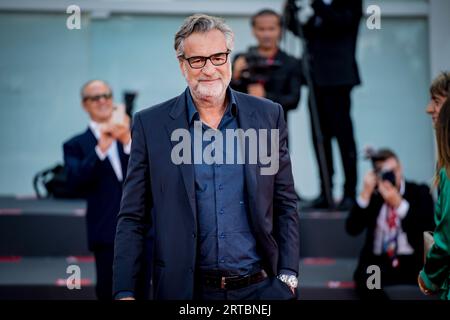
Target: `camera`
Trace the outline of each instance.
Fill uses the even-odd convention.
[[[384,170],[386,171],[381,170],[380,172],[377,172],[377,176],[383,181],[387,181],[391,183],[394,187],[396,184],[396,177],[394,171],[390,170]]]
[[[125,111],[127,115],[131,118],[133,113],[135,97],[136,98],[138,94],[136,91],[125,91],[123,94],[123,98],[125,106]]]
[[[382,181],[388,181],[394,186],[396,186],[396,173],[392,170],[380,168],[377,163],[383,162],[390,158],[397,158],[395,154],[389,149],[385,149],[375,150],[372,146],[367,146],[364,151],[364,158],[371,161],[373,169],[378,179]]]
[[[125,120],[125,106],[121,104],[117,105],[115,105],[113,109],[112,117],[111,119],[113,124],[122,124]]]
[[[283,64],[279,60],[268,59],[260,55],[256,47],[250,47],[244,56],[247,63],[247,68],[242,71],[240,80],[242,84],[247,85],[257,83],[266,83],[270,78],[273,71],[278,68]]]

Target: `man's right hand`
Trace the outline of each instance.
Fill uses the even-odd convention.
[[[112,134],[111,129],[109,124],[106,124],[100,128],[100,137],[98,141],[97,145],[102,153],[106,153],[113,142],[114,138]]]
[[[126,113],[123,117],[123,119],[122,123],[113,123],[110,127],[111,132],[110,130],[111,135],[114,139],[118,140],[124,145],[128,144],[129,143],[131,139],[130,126],[130,118]]]
[[[360,195],[363,200],[369,202],[373,192],[374,192],[375,188],[377,184],[377,177],[374,171],[370,170],[371,171],[367,172],[364,178],[363,183],[363,189]]]

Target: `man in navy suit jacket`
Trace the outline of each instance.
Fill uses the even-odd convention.
[[[104,81],[92,80],[85,84],[81,91],[83,107],[90,117],[89,127],[85,132],[74,137],[65,143],[63,147],[69,187],[77,194],[81,195],[87,199],[87,232],[89,249],[95,254],[97,278],[96,291],[98,299],[112,299],[112,268],[115,232],[122,193],[122,182],[126,175],[131,143],[131,138],[128,115],[122,114],[122,120],[112,117],[114,108],[111,89]]]
[[[180,96],[136,114],[133,124],[131,153],[118,222],[115,246],[114,271],[114,290],[116,299],[133,299],[137,281],[135,276],[140,268],[136,258],[141,255],[143,244],[143,225],[150,220],[155,232],[153,270],[153,295],[155,299],[295,299],[299,261],[298,218],[290,158],[287,148],[287,130],[281,106],[267,99],[253,97],[230,89],[231,65],[228,56],[233,46],[233,32],[221,19],[204,15],[195,15],[187,18],[175,37],[175,47],[180,67],[189,87]]]

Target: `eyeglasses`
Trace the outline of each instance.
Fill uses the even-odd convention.
[[[93,96],[87,96],[83,97],[83,101],[89,100],[92,101],[96,102],[101,100],[103,97],[106,100],[108,100],[112,98],[112,93],[104,93],[106,94],[101,94]]]
[[[195,69],[199,69],[203,68],[206,64],[207,60],[210,60],[213,65],[215,66],[219,66],[224,65],[227,61],[228,56],[231,52],[229,49],[227,52],[217,53],[212,55],[208,57],[200,56],[196,56],[187,58],[183,56],[178,56],[181,58],[188,61],[189,64],[191,68]]]

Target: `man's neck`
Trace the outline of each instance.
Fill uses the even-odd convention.
[[[224,113],[228,102],[227,94],[226,93],[221,97],[217,98],[213,99],[214,98],[208,99],[202,99],[198,98],[191,94],[195,105],[198,112],[201,120],[211,127],[217,129],[217,128]]]

